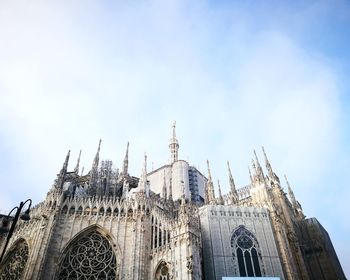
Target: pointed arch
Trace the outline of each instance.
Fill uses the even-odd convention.
[[[106,216],[111,216],[111,211],[112,213],[111,207],[108,207],[106,211]]]
[[[62,208],[62,214],[67,214],[68,210],[68,206],[67,205],[63,205],[65,206]]]
[[[111,237],[104,229],[97,225],[93,225],[78,233],[65,247],[61,256],[56,274],[55,279],[118,279],[118,261],[119,257],[117,245]]]
[[[154,279],[157,280],[169,280],[170,278],[170,267],[168,263],[166,261],[162,260],[157,264],[154,275]]]
[[[8,252],[5,257],[0,267],[0,279],[23,279],[24,272],[25,270],[29,255],[29,248],[28,244],[26,240],[22,238],[20,238],[13,244]]]
[[[262,276],[263,266],[259,243],[257,239],[253,233],[246,229],[244,225],[239,225],[233,232],[231,238],[231,245],[233,260],[236,267],[238,267],[239,272],[240,276],[255,276],[259,277]]]

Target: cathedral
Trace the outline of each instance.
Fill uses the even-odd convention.
[[[67,170],[70,152],[66,156],[64,163],[44,201],[30,208],[30,219],[19,221],[7,245],[7,233],[0,234],[0,248],[5,254],[0,266],[0,279],[149,279],[166,280],[173,279],[186,280],[195,279],[220,280],[226,277],[273,277],[284,280],[315,279],[346,279],[327,232],[315,218],[306,218],[286,177],[285,182],[288,195],[284,190],[281,180],[274,172],[264,150],[264,164],[260,163],[255,151],[250,170],[250,183],[245,186],[237,188],[228,162],[229,193],[222,194],[219,182],[213,182],[209,163],[207,160],[207,173],[203,174],[193,166],[178,157],[179,144],[176,136],[174,123],[169,146],[170,161],[152,172],[147,172],[147,158],[146,154],[140,176],[130,176],[128,169],[128,144],[121,168],[117,169],[110,160],[100,160],[100,142],[90,171],[86,173],[80,170],[80,154],[74,170]],[[2,227],[11,225],[11,217],[1,215]]]

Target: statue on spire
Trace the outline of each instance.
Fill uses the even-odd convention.
[[[178,151],[179,147],[178,140],[176,138],[176,134],[175,130],[176,126],[176,123],[175,120],[172,127],[173,129],[172,139],[171,137],[169,147],[170,148],[171,156],[170,162],[171,164],[178,160]]]

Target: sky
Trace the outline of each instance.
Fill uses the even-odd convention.
[[[350,126],[350,80],[350,2],[345,0],[271,1],[148,0],[144,1],[0,1],[0,212],[5,213],[29,197],[37,204],[44,199],[62,165],[68,150],[71,150],[70,170],[74,168],[80,148],[82,151],[82,164],[86,172],[90,170],[99,139],[102,139],[101,158],[112,160],[116,168],[121,167],[127,142],[130,141],[130,173],[137,177],[141,172],[143,156],[147,152],[149,171],[168,162],[172,122],[176,120],[176,131],[180,146],[179,156],[206,174],[206,159],[210,161],[212,176],[220,182],[224,193],[228,192],[228,179],[226,161],[229,160],[237,184],[240,188],[250,183],[248,170],[255,148],[263,164],[262,146],[264,146],[273,168],[282,180],[285,173],[307,217],[316,217],[328,231],[346,275],[350,278],[350,221],[348,217],[350,192]]]

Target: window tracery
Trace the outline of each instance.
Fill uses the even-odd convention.
[[[108,240],[95,230],[85,234],[73,242],[69,247],[61,260],[57,274],[56,279],[87,279],[91,280],[98,279],[117,279],[117,270],[116,257]]]
[[[234,232],[231,239],[231,243],[232,253],[235,265],[239,264],[238,265],[239,275],[244,277],[247,276],[262,276],[263,272],[262,268],[262,259],[260,251],[259,244],[255,236],[241,224]]]
[[[29,250],[27,242],[23,239],[15,243],[7,254],[0,269],[0,280],[17,280],[22,279],[23,274],[28,258],[29,254]]]
[[[158,280],[169,280],[170,278],[170,272],[169,267],[165,261],[161,261],[161,262],[158,266],[155,275],[155,279]]]

